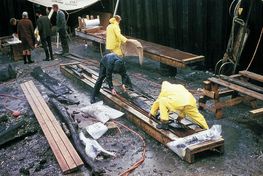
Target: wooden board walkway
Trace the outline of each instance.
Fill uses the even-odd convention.
[[[205,60],[205,57],[201,55],[200,56],[178,50],[173,48],[158,44],[139,39],[128,37],[134,39],[138,40],[142,44],[144,52],[144,56],[145,56],[151,59],[159,62],[164,64],[179,68],[183,68],[192,63],[200,62]],[[76,36],[82,37],[81,38],[89,40],[97,43],[104,44],[105,44],[106,39],[105,38],[105,31],[103,30],[98,30],[97,32],[89,33],[85,33],[81,31],[75,30]]]
[[[195,129],[183,130],[162,130],[155,128],[158,123],[148,118],[147,113],[144,109],[137,105],[132,104],[131,101],[120,95],[116,96],[112,96],[110,92],[106,89],[102,88],[100,91],[105,102],[111,105],[117,109],[125,113],[127,118],[147,133],[158,141],[165,145],[169,142],[176,140],[181,137],[184,137],[200,131],[200,129],[194,130]],[[93,88],[95,84],[98,74],[92,70],[82,64],[78,64],[74,63],[72,64],[62,64],[60,67],[62,73],[66,76],[72,79],[86,88]],[[201,144],[197,147],[193,146],[187,150],[184,160],[190,163],[194,163],[195,155],[198,153],[208,150],[214,149],[218,151],[223,152],[224,146],[224,139],[220,137],[220,139],[212,141],[208,141]],[[76,73],[70,68],[74,67],[81,68],[83,69],[82,73]],[[143,98],[146,104],[148,101],[146,97],[141,96],[142,100]],[[139,97],[139,95],[134,92],[133,95]]]
[[[252,72],[246,71],[240,71],[239,74],[229,76],[229,77],[223,75],[218,77],[212,77],[205,81],[204,80],[204,85],[203,94],[199,100],[199,107],[202,109],[207,109],[215,113],[216,118],[222,118],[223,115],[222,110],[224,107],[228,107],[236,105],[243,102],[248,103],[254,109],[250,111],[251,116],[254,117],[258,116],[262,116],[263,112],[263,107],[257,109],[256,101],[263,101],[263,96],[262,92],[263,88],[254,84],[250,82],[250,80],[257,81],[263,83],[263,76]],[[211,100],[213,101],[213,105],[209,107],[206,104],[207,100]],[[232,97],[227,99],[222,100],[219,98],[230,96]]]
[[[44,100],[40,93],[37,89],[32,80],[27,82],[23,83],[22,82],[21,87],[34,113],[51,148],[61,168],[63,173],[68,173],[74,170],[83,165],[82,161],[75,149],[67,137],[60,125]]]

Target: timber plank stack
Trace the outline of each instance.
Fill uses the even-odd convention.
[[[204,83],[203,95],[199,98],[199,107],[202,109],[207,109],[215,113],[216,118],[222,118],[223,115],[222,110],[224,107],[228,107],[236,105],[243,102],[248,104],[254,109],[250,111],[251,116],[254,117],[259,116],[263,114],[263,108],[257,108],[257,101],[263,101],[263,87],[254,84],[254,82],[263,83],[263,76],[252,72],[246,71],[240,71],[239,74],[228,76],[221,75],[218,77],[212,77],[202,83]],[[209,100],[213,100],[213,107],[208,107],[205,103]],[[230,96],[230,98],[222,100],[219,98]]]
[[[191,129],[191,128],[184,130],[161,130],[156,128],[157,122],[147,117],[148,113],[138,105],[133,104],[130,100],[125,97],[121,95],[116,96],[112,96],[109,90],[102,88],[100,91],[105,102],[112,105],[115,108],[125,113],[127,118],[136,125],[158,141],[165,145],[170,142],[189,135],[200,132],[200,128],[198,129]],[[93,88],[95,84],[98,74],[94,71],[90,69],[82,64],[72,63],[62,64],[61,63],[60,68],[62,73],[66,76],[70,78],[77,83],[81,84],[84,88]],[[193,146],[189,147],[184,158],[183,159],[190,163],[194,163],[195,155],[198,153],[209,150],[213,150],[223,152],[224,146],[224,140],[225,139],[221,138],[217,140],[209,141],[197,145],[199,146]],[[141,95],[136,92],[128,93],[134,97],[138,97],[145,101],[145,104],[147,104],[147,98]],[[79,70],[80,67],[84,70],[76,74],[76,70]]]
[[[84,164],[75,149],[69,140],[58,122],[46,103],[40,93],[37,89],[32,81],[27,82],[23,83],[22,82],[21,87],[34,113],[51,148],[54,154],[63,173],[68,173],[75,170]]]

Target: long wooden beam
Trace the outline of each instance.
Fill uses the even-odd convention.
[[[263,100],[263,94],[259,93],[254,91],[238,85],[231,83],[228,82],[221,79],[215,78],[216,77],[212,77],[208,79],[210,81],[217,84],[228,88],[239,92],[246,95],[253,97],[260,100]]]
[[[204,61],[205,57],[201,55],[202,56],[198,56],[187,52],[182,51],[169,47],[146,41],[139,39],[135,39],[138,40],[142,44],[144,52],[144,56],[145,56],[155,61],[169,65],[174,67],[183,68],[188,64]],[[82,38],[102,44],[105,44],[106,40],[104,35],[99,35],[99,33],[84,33],[80,31],[76,30],[76,35]],[[131,38],[133,37],[129,37],[127,38]]]
[[[117,97],[116,96],[112,96],[109,92],[101,88],[100,92],[105,102],[112,105],[115,108],[125,113],[127,118],[135,124],[142,129],[148,134],[154,138],[158,141],[165,145],[167,145],[167,143],[178,139],[180,137],[171,132],[172,131],[161,130],[156,128],[157,123],[154,121],[150,119],[143,113],[139,111],[134,107],[125,101],[123,101]],[[60,68],[62,73],[66,76],[70,78],[75,82],[79,83],[80,84],[84,87],[89,89],[94,87],[96,79],[95,79],[91,77],[84,76],[84,78],[82,78],[75,74],[74,73],[71,69],[67,68],[66,65],[61,65]],[[209,150],[213,148],[222,147],[224,143],[224,139],[220,139],[215,141],[211,141],[205,142],[201,145],[199,146],[199,150]],[[190,163],[194,162],[193,161],[193,155],[196,153],[193,151],[192,153],[188,153],[184,159],[185,160]],[[194,150],[198,150],[195,147]],[[219,145],[214,145],[216,143]],[[191,156],[190,158],[188,157]]]

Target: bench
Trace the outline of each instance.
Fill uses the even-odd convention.
[[[83,161],[81,159],[73,146],[62,129],[60,125],[46,103],[34,84],[33,81],[29,81],[21,84],[20,85],[34,113],[50,146],[54,154],[63,173],[69,173],[83,165]]]

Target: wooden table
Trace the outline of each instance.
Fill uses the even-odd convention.
[[[17,39],[18,40],[14,40],[12,36],[8,36],[0,38],[1,42],[1,47],[5,48],[8,47],[9,47],[9,52],[10,56],[13,61],[17,61],[21,59],[22,59],[22,50],[23,52],[21,41]]]

